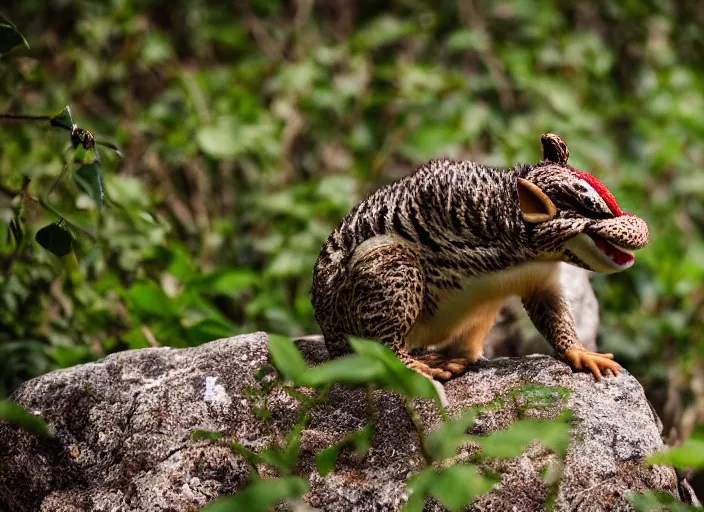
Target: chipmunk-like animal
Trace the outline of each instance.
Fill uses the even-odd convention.
[[[431,378],[446,380],[462,373],[482,355],[483,341],[505,299],[518,294],[533,324],[552,345],[558,357],[576,369],[590,371],[597,380],[610,371],[617,375],[620,368],[611,355],[587,351],[579,342],[559,281],[559,262],[566,262],[601,274],[624,271],[634,264],[633,250],[642,248],[650,241],[647,225],[641,218],[623,212],[608,189],[595,177],[567,165],[569,151],[563,139],[554,133],[542,135],[542,160],[536,165],[523,164],[510,169],[493,168],[467,161],[431,160],[412,174],[380,189],[354,208],[331,234],[323,246],[314,269],[312,297],[316,320],[321,327],[330,356],[336,357],[348,351],[347,335],[379,340],[391,348],[406,365]],[[443,352],[414,357],[409,350],[431,346]]]

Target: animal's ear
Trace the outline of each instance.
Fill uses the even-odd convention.
[[[542,160],[560,165],[565,166],[569,157],[569,150],[563,138],[556,134],[550,133],[546,133],[541,136],[542,150]]]
[[[536,185],[522,178],[518,178],[517,182],[517,186],[520,209],[524,220],[531,223],[539,223],[548,221],[554,218],[557,212],[557,208],[548,196]]]

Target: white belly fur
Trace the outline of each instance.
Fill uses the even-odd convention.
[[[438,304],[438,309],[432,316],[422,315],[416,322],[406,338],[406,347],[413,348],[429,346],[442,347],[452,344],[458,336],[472,328],[488,321],[493,321],[497,313],[506,300],[512,296],[525,296],[537,289],[558,289],[559,283],[560,263],[552,261],[532,262],[480,277],[469,278],[462,282],[461,288],[450,291]]]

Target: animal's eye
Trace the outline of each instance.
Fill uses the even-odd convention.
[[[572,186],[572,193],[574,204],[576,208],[589,216],[587,212],[594,214],[598,217],[612,217],[612,212],[608,205],[594,187],[583,179],[577,179]]]

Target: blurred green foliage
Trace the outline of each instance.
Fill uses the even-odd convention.
[[[0,400],[0,419],[20,426],[26,430],[35,434],[44,435],[51,435],[48,428],[42,417],[33,414],[27,411],[14,402],[9,400]]]
[[[40,198],[62,172],[64,135],[35,123],[2,123],[0,153],[0,394],[7,394],[24,379],[54,368],[90,360],[109,352],[153,344],[183,346],[256,329],[295,335],[316,331],[308,294],[314,261],[322,241],[347,210],[378,185],[404,175],[426,159],[445,155],[499,165],[538,161],[540,133],[559,132],[570,145],[573,166],[597,174],[614,192],[622,207],[645,218],[653,239],[627,273],[594,279],[602,310],[602,345],[639,378],[658,408],[677,395],[680,410],[694,404],[704,348],[704,151],[703,5],[695,2],[602,0],[574,3],[549,0],[394,1],[393,6],[361,0],[327,2],[268,0],[205,4],[193,1],[112,0],[104,3],[25,0],[4,8],[30,44],[0,57],[0,111],[49,116],[69,104],[80,125],[123,148],[124,161],[111,152],[101,153],[105,202],[103,209],[71,179],[62,180],[49,200],[71,222],[95,234],[95,242],[79,234],[74,245],[77,267],[72,268],[31,241],[38,229],[59,219],[29,200],[23,209],[25,240],[17,249],[10,234],[24,177],[31,179],[29,194]],[[674,414],[665,424],[676,425],[681,415]]]

